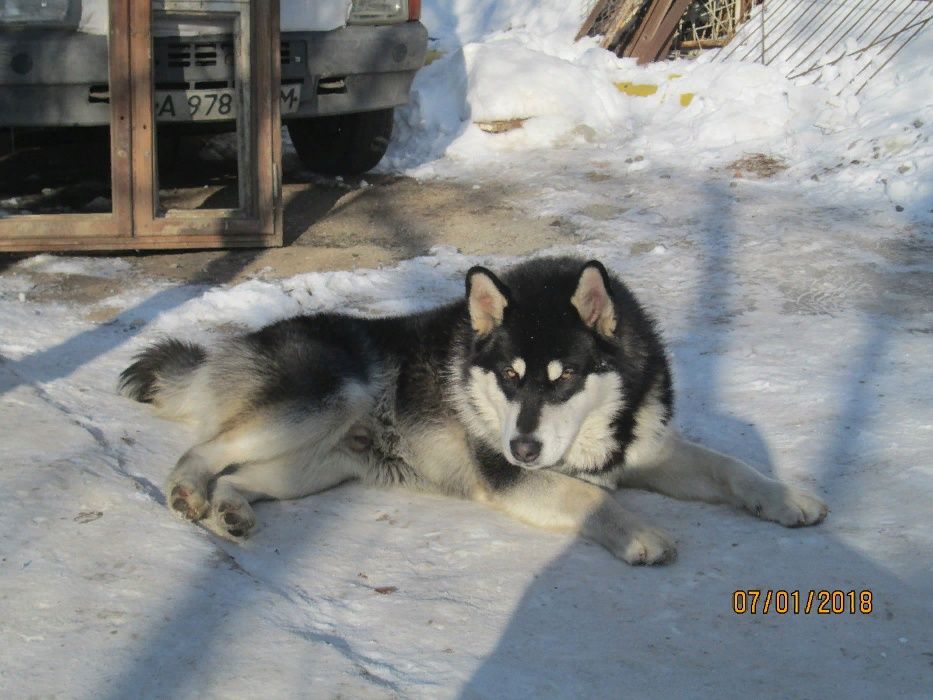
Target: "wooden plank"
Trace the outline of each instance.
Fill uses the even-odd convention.
[[[643,0],[620,0],[615,9],[613,15],[605,28],[604,37],[600,45],[610,50],[615,50],[623,35],[629,30],[641,11]]]
[[[150,2],[130,2],[130,62],[133,79],[131,86],[132,161],[131,168],[133,193],[132,197],[134,237],[137,233],[138,222],[150,219],[154,216],[157,197],[157,176],[154,156],[152,75],[152,47],[151,32],[152,10]]]
[[[661,58],[665,48],[669,46],[678,23],[692,0],[652,0],[644,19],[632,38],[623,49],[622,55],[635,57],[640,65]]]
[[[283,244],[283,220],[281,150],[280,77],[281,65],[279,28],[280,24],[280,2],[252,2],[252,20],[255,27],[263,28],[274,27],[274,32],[261,31],[253,43],[254,59],[258,74],[256,94],[261,97],[253,103],[256,134],[253,145],[253,154],[257,177],[257,198],[262,205],[257,212],[260,220],[260,232],[271,235],[278,246]]]
[[[241,235],[233,237],[226,235],[206,235],[190,236],[174,234],[141,238],[127,236],[107,237],[95,236],[90,233],[81,238],[63,234],[55,237],[44,235],[32,238],[0,240],[0,252],[36,252],[40,251],[61,252],[101,252],[119,250],[185,250],[231,248],[248,248],[271,247],[279,244],[273,236]]]
[[[258,103],[263,102],[256,81],[261,79],[263,70],[259,63],[263,58],[257,50],[261,37],[253,35],[259,2],[254,2],[242,12],[236,22],[239,38],[234,37],[237,114],[236,130],[238,146],[238,181],[239,208],[249,215],[257,215],[260,199],[258,191],[258,178],[262,166],[258,159],[255,136]],[[254,66],[258,69],[253,73]]]
[[[610,0],[597,0],[592,9],[585,19],[574,39],[575,42],[588,35],[599,17],[609,4]]]
[[[120,235],[132,236],[132,214],[131,159],[132,145],[131,122],[131,87],[129,3],[122,0],[110,0],[110,78],[109,87],[111,107],[111,200],[115,223]]]
[[[622,56],[631,56],[636,45],[644,42],[644,37],[651,34],[658,23],[660,19],[669,7],[671,0],[649,0],[648,6],[638,26],[625,44],[617,48],[617,53]]]
[[[114,226],[114,216],[110,214],[51,214],[49,215],[14,215],[0,220],[0,251],[8,250],[22,240],[35,240],[40,241],[46,238],[50,240],[66,237],[78,240],[89,237],[129,235]],[[130,231],[130,223],[125,231]],[[42,250],[41,245],[35,249]]]
[[[678,45],[680,49],[687,50],[700,49],[721,48],[730,42],[732,37],[724,37],[722,38],[705,38],[694,40],[684,40]]]

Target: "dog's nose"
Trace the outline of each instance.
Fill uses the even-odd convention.
[[[521,437],[510,440],[510,448],[513,455],[518,461],[525,463],[530,463],[535,461],[539,456],[541,451],[542,443],[535,439],[527,437]]]

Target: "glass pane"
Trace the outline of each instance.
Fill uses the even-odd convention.
[[[158,216],[173,210],[216,209],[240,209],[239,190],[238,135],[241,125],[236,72],[237,16],[215,13],[208,19],[156,11],[153,15],[154,116],[156,123],[158,190]]]
[[[20,2],[0,0],[0,74],[0,217],[34,214],[100,213],[112,211],[110,160],[110,112],[107,4],[99,17],[79,30],[77,21],[69,25],[71,12],[69,2]]]
[[[40,22],[45,23],[65,24],[69,18],[69,0],[0,0],[0,23],[17,24],[24,24]]]

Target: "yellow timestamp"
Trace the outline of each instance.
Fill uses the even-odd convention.
[[[751,589],[735,590],[732,597],[732,608],[734,613],[739,615],[774,614],[782,615],[789,614],[850,615],[867,615],[873,612],[873,595],[871,590],[857,590],[825,589],[819,590]]]

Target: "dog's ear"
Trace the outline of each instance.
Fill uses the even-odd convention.
[[[613,336],[617,323],[613,301],[609,290],[610,286],[608,275],[604,267],[600,262],[594,260],[587,263],[581,272],[576,290],[571,298],[571,303],[576,309],[585,325],[606,336]]]
[[[508,305],[508,290],[502,282],[490,271],[482,267],[476,266],[468,271],[466,277],[466,292],[471,323],[473,330],[480,335],[486,335],[502,323],[505,309]]]

